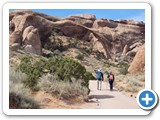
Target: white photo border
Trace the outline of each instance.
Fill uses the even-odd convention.
[[[9,10],[12,9],[145,9],[145,61],[145,89],[151,89],[151,6],[147,3],[107,3],[103,2],[105,3],[6,3],[3,7],[3,59],[3,112],[7,115],[147,115],[152,111],[145,111],[141,109],[9,109]]]

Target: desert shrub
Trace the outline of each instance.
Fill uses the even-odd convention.
[[[128,72],[129,65],[128,64],[124,62],[120,62],[119,65],[120,68],[119,71],[120,74],[126,75]]]
[[[32,89],[33,90],[37,83],[37,81],[44,73],[43,71],[46,65],[46,60],[42,58],[41,58],[37,61],[35,62],[31,56],[26,56],[22,58],[21,61],[20,65],[17,67],[17,71],[21,71],[21,72],[26,74],[27,75],[27,79],[24,83],[26,84],[24,85]]]
[[[85,79],[92,80],[96,78],[91,74],[93,73],[91,73],[87,71],[87,73],[86,71],[84,75]]]
[[[59,98],[63,98],[68,99],[72,97],[83,96],[84,100],[87,97],[88,93],[88,88],[84,86],[81,85],[81,84],[83,80],[72,80],[72,82],[66,81],[62,81],[56,80],[56,77],[50,74],[48,74],[46,75],[41,77],[39,81],[38,86],[42,91],[49,93],[53,95],[55,95]]]
[[[113,63],[109,62],[105,62],[106,65],[107,63],[107,67],[111,67],[111,66],[115,67],[117,66]]]
[[[85,86],[88,87],[89,87],[89,80],[95,80],[95,77],[91,74],[93,73],[91,73],[87,71],[86,71],[84,75],[84,77],[85,81],[81,83]]]
[[[142,89],[144,89],[144,84],[145,76],[144,72],[143,74],[139,73],[140,74],[131,75],[127,76],[126,86],[125,87],[125,91],[130,92],[138,92]]]
[[[76,57],[77,59],[82,60],[84,59],[84,54],[78,53],[78,55]]]
[[[72,46],[75,47],[76,47],[78,43],[78,39],[77,38],[73,38],[72,42]]]
[[[128,92],[136,92],[140,91],[143,87],[143,84],[136,80],[129,80],[129,81],[125,87],[125,91]]]
[[[44,49],[46,49],[52,52],[54,52],[55,48],[56,47],[51,44],[53,43],[45,43],[44,45]]]
[[[99,60],[102,58],[100,56],[96,56],[96,59]]]
[[[90,55],[93,51],[93,45],[88,45],[89,47],[84,48],[85,52]]]
[[[118,65],[119,67],[128,66],[128,63],[123,61],[119,62]]]
[[[120,74],[126,75],[128,72],[128,66],[122,66],[124,67],[120,68],[119,73],[120,71]]]
[[[107,74],[107,76],[109,72],[107,70],[103,72],[105,73],[103,74]]]
[[[80,64],[80,63],[76,61],[71,58],[60,58],[54,59],[56,58],[52,58],[48,60],[51,62],[48,62],[50,66],[49,67],[49,68],[51,72],[50,72],[51,74],[54,73],[58,80],[68,81],[72,81],[72,78],[77,79],[81,79],[85,81],[89,81],[85,79],[84,75],[86,71],[85,67]]]
[[[39,106],[34,100],[31,96],[31,91],[24,86],[24,81],[26,81],[27,77],[24,73],[22,73],[18,72],[10,71],[9,76],[10,80],[9,83],[9,108],[14,109],[34,109],[39,108]]]
[[[9,73],[9,77],[10,83],[14,82],[12,83],[17,84],[24,83],[25,82],[27,78],[26,74],[25,74],[21,72],[16,72],[12,70],[11,69]]]
[[[140,73],[140,72],[134,75],[137,76],[134,78],[138,80],[136,81],[142,82],[140,83],[145,82],[145,74],[144,73]]]
[[[125,90],[127,92],[137,92],[141,90],[141,89],[145,89],[144,88],[145,81],[144,83],[145,79],[145,74],[143,73],[137,73],[139,74],[134,74],[120,75],[116,76],[116,80],[118,84],[118,82],[122,82],[124,83],[119,85],[121,86],[117,86],[122,90]]]
[[[59,36],[58,38],[56,34],[57,34],[58,30],[54,29],[49,37],[49,41],[48,39],[49,42],[44,43],[44,47],[43,45],[44,49],[45,49],[49,50],[53,52],[56,50],[63,51],[64,47],[63,49],[63,42],[61,38],[60,40]]]
[[[57,80],[66,81],[72,81],[72,77],[74,79],[81,79],[83,80],[82,85],[87,86],[88,86],[89,79],[90,78],[85,76],[89,74],[85,72],[87,71],[86,70],[85,67],[80,64],[80,63],[76,61],[71,58],[57,58],[53,57],[48,59],[41,58],[37,60],[33,61],[33,58],[31,57],[25,56],[25,57],[21,59],[21,63],[17,68],[18,71],[22,71],[21,72],[26,74],[27,76],[27,80],[25,81],[25,85],[33,90],[36,86],[39,78],[43,75],[48,74],[46,73],[54,74]]]

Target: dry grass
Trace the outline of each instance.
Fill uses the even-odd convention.
[[[59,81],[55,79],[53,75],[47,74],[49,75],[43,76],[41,77],[39,81],[38,86],[40,90],[50,94],[55,95],[59,98],[62,99],[68,99],[74,97],[79,97],[79,96],[83,97],[84,101],[87,98],[88,94],[88,89],[85,87],[81,85],[81,81],[79,80],[74,80],[71,82],[65,81],[67,82],[63,81]]]
[[[25,74],[17,72],[12,71],[11,70],[9,74],[10,79],[9,84],[9,108],[12,109],[35,109],[40,107],[38,105],[31,96],[31,91],[24,86],[23,83],[26,79],[27,78]]]
[[[117,86],[119,90],[127,92],[136,93],[140,91],[140,90],[145,88],[144,83],[145,85],[145,74],[143,73],[138,73],[140,74],[131,75],[133,74],[121,75],[116,76],[116,85],[117,83],[116,88]]]

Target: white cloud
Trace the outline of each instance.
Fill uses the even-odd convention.
[[[129,19],[136,20],[137,21],[141,21],[145,22],[145,13],[140,13],[139,15],[135,16],[131,16],[126,19]]]

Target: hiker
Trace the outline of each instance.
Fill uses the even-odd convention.
[[[96,74],[97,84],[97,90],[101,90],[103,78],[103,74],[99,68],[96,72],[95,70]]]
[[[108,76],[107,76],[110,87],[110,91],[114,90],[113,89],[114,76],[112,73],[112,71],[109,71],[109,72]]]

